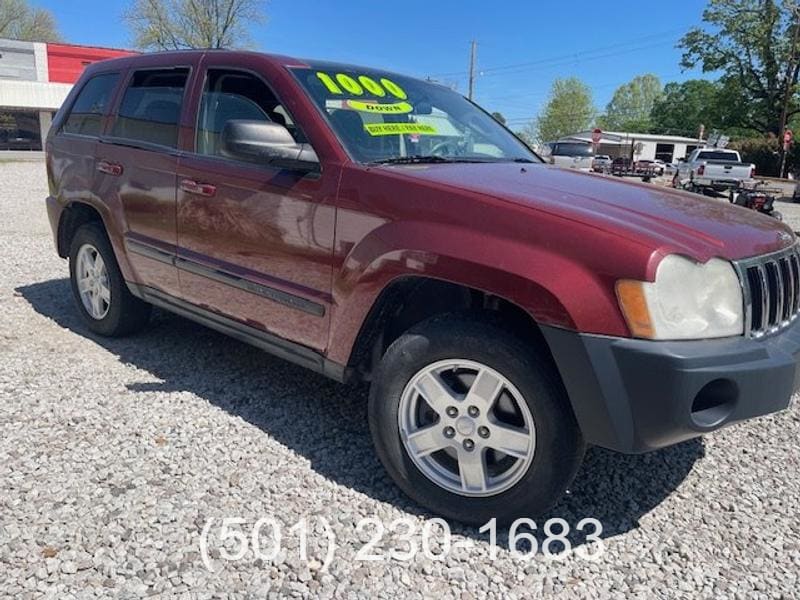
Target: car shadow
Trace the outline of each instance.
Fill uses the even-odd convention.
[[[403,495],[386,474],[373,451],[366,415],[367,387],[342,385],[185,319],[162,311],[155,311],[153,321],[144,332],[125,338],[103,338],[89,331],[74,308],[68,279],[57,279],[20,287],[15,289],[37,313],[76,334],[90,339],[126,363],[150,373],[158,382],[128,384],[131,392],[188,392],[243,419],[306,458],[317,473],[379,501],[390,503],[405,511],[426,517],[433,516]],[[637,528],[639,519],[659,504],[686,478],[695,462],[705,454],[701,440],[694,440],[647,455],[626,456],[598,448],[590,448],[573,485],[546,517],[562,517],[573,527],[582,519],[590,516],[602,522],[604,538]],[[478,539],[487,539],[474,528],[453,523],[452,531]],[[582,543],[582,535],[569,535],[574,545]]]

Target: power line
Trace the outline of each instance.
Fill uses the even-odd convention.
[[[576,56],[543,65],[533,65],[525,67],[520,67],[514,70],[507,70],[500,72],[493,72],[486,74],[483,70],[480,75],[487,77],[505,76],[540,71],[569,65],[579,61],[583,63],[605,59],[668,45],[672,45],[673,41],[654,43],[637,46],[628,49],[582,57]]]
[[[626,41],[606,46],[586,49],[571,53],[519,63],[502,65],[480,69],[481,74],[494,73],[533,66],[545,65],[552,62],[561,62],[565,60],[571,61],[580,58],[584,55],[594,54],[598,52],[604,52],[632,45],[641,42],[669,36],[674,36],[675,33],[685,31],[687,27],[681,27],[658,33],[652,34],[638,38],[633,38]],[[444,73],[429,74],[429,77],[442,77],[468,74],[463,70]],[[627,50],[627,52],[638,51],[639,47]]]

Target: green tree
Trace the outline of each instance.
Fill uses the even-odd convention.
[[[31,7],[26,0],[0,0],[0,38],[8,38],[25,41],[46,42],[53,42],[61,40],[53,15],[47,10]]]
[[[756,167],[757,174],[764,176],[776,176],[779,164],[777,159],[779,155],[781,145],[776,136],[772,135],[735,139],[727,146],[731,149],[739,151],[744,162],[753,163]]]
[[[250,42],[248,32],[252,24],[265,21],[265,0],[134,0],[124,16],[133,33],[134,44],[141,49],[158,50],[197,48],[239,48],[248,46]]]
[[[651,128],[650,115],[654,105],[663,95],[661,83],[658,77],[652,74],[638,75],[629,82],[618,87],[606,107],[605,113],[599,120],[599,125],[602,129],[645,133]]]
[[[665,84],[663,96],[656,101],[650,114],[651,133],[681,135],[692,137],[697,136],[701,124],[708,131],[725,128],[723,109],[719,105],[723,95],[723,87],[721,83],[699,79],[692,79],[680,83],[672,82]]]
[[[798,70],[800,63],[797,50],[798,17],[796,3],[789,0],[710,0],[702,18],[712,29],[692,28],[682,39],[680,44],[684,50],[681,65],[686,68],[701,66],[704,72],[722,72],[721,82],[737,114],[735,126],[747,128],[761,133],[779,136],[785,106],[787,120],[800,111],[797,95]]]
[[[526,139],[535,140],[541,143],[549,142],[588,128],[592,123],[596,115],[590,88],[578,78],[571,77],[564,79],[556,79],[553,83],[547,103],[540,114],[524,133]]]

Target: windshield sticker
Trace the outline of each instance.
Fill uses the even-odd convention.
[[[364,125],[365,130],[372,136],[396,135],[401,134],[432,135],[438,134],[436,128],[430,125],[415,123],[376,123]]]
[[[380,114],[404,114],[412,112],[413,108],[411,104],[404,102],[389,104],[385,104],[354,100],[346,100],[345,106],[354,110],[362,112]]]
[[[380,78],[379,82],[365,75],[360,75],[355,78],[343,73],[338,73],[332,76],[324,72],[316,72],[317,77],[332,95],[343,95],[347,93],[356,96],[361,96],[365,93],[378,97],[385,97],[387,93],[399,100],[407,100],[408,96],[403,88],[388,78]]]

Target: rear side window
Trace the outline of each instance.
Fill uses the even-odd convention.
[[[189,72],[188,68],[164,70],[150,70],[135,72],[124,94],[112,132],[113,137],[173,148],[177,146],[178,136],[178,125],[184,92]]]
[[[62,128],[63,132],[74,134],[92,136],[99,136],[101,132],[102,117],[110,101],[119,77],[118,73],[109,73],[90,78],[79,93]]]

